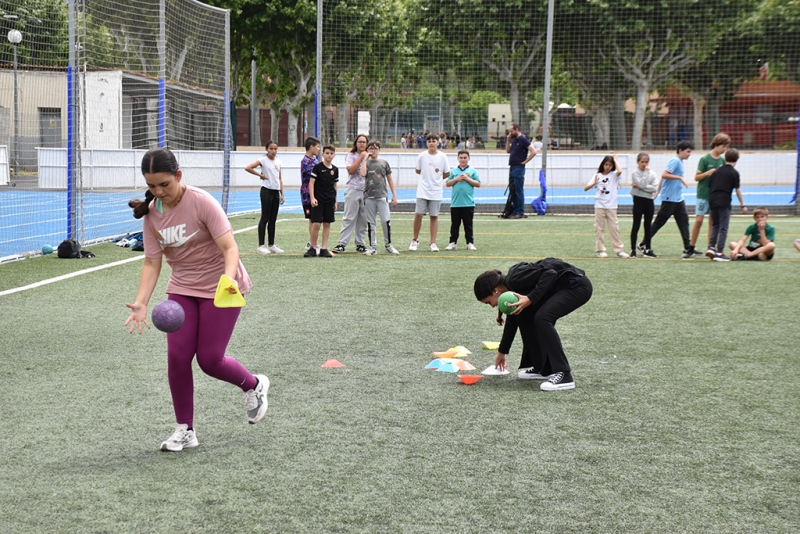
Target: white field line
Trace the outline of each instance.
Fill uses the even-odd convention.
[[[0,297],[40,287],[97,271],[122,265],[144,259],[144,253],[135,257],[106,264],[78,271],[52,278],[44,280],[28,285],[1,291],[0,292]],[[257,225],[236,230],[232,233],[237,234],[257,229]],[[306,220],[304,219],[280,219],[275,222],[283,222],[295,220]]]

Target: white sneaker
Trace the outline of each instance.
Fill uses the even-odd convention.
[[[418,240],[412,240],[409,246],[409,251],[417,251],[418,249],[419,244]]]
[[[371,248],[367,248],[365,252],[362,254],[367,255],[375,255],[377,252],[375,248],[369,247]]]
[[[629,256],[626,252],[622,251],[619,252],[615,255],[620,258],[629,258]]]
[[[609,255],[605,252],[598,252],[597,255],[598,258],[607,258],[608,256]]]
[[[570,373],[558,372],[549,377],[548,380],[541,384],[540,389],[544,391],[557,391],[573,389],[575,388],[575,383]]]
[[[532,369],[526,369],[518,372],[518,378],[521,379],[546,380],[547,380],[553,375],[543,375],[537,372]]]
[[[457,244],[455,243],[451,243],[444,249],[447,251],[452,251],[457,249]]]
[[[386,251],[391,254],[394,255],[399,255],[399,251],[391,244],[389,244],[385,246]]]
[[[470,243],[467,243],[466,248],[471,251],[476,251],[477,249],[477,248],[474,244]]]
[[[266,246],[262,245],[257,248],[257,253],[261,255],[267,255],[271,254],[271,250]]]
[[[429,250],[432,252],[439,252],[439,248],[438,247],[435,243],[431,243],[429,247]]]
[[[197,447],[199,443],[196,437],[194,429],[189,430],[187,424],[178,424],[174,433],[165,441],[161,443],[161,451],[170,451],[177,452],[181,451],[185,448]]]
[[[264,375],[254,375],[259,380],[256,388],[245,393],[245,401],[247,412],[247,416],[249,424],[255,424],[265,415],[268,405],[267,395],[270,384],[268,377]]]
[[[280,248],[276,245],[273,245],[267,248],[272,253],[276,254],[280,254],[284,253],[284,250]]]

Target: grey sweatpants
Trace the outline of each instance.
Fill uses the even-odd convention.
[[[366,198],[365,201],[365,216],[367,223],[367,228],[371,248],[377,248],[376,223],[376,215],[379,213],[383,229],[384,242],[385,246],[391,245],[390,210],[387,198],[375,199]]]
[[[342,225],[338,241],[338,244],[343,247],[347,246],[354,231],[355,231],[355,236],[354,240],[356,245],[364,245],[367,226],[364,210],[364,195],[363,191],[351,189],[346,189],[344,206],[342,218]]]

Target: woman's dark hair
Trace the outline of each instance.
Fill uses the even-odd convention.
[[[476,279],[474,285],[474,291],[476,298],[480,301],[489,296],[490,296],[497,287],[504,284],[505,278],[501,271],[497,270],[489,270],[479,275]]]
[[[598,173],[603,174],[604,172],[604,166],[607,161],[612,163],[612,172],[617,170],[616,168],[616,164],[614,160],[613,156],[605,156],[601,163],[600,164],[598,169]]]
[[[363,137],[368,144],[369,140],[367,136],[363,134],[358,134],[353,143],[352,150],[351,148],[350,153],[356,153],[358,152],[357,145],[359,138]]]
[[[167,173],[176,176],[179,169],[178,162],[174,155],[169,149],[163,148],[155,148],[146,152],[142,159],[141,166],[142,174]],[[145,193],[145,200],[135,199],[130,200],[128,204],[133,210],[133,215],[138,220],[149,213],[149,204],[155,198],[149,188]]]
[[[265,143],[265,150],[268,150],[271,145],[274,144],[275,144],[277,148],[277,142],[271,139]]]

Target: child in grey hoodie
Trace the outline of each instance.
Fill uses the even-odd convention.
[[[651,225],[654,213],[654,199],[657,193],[658,177],[649,167],[649,155],[643,152],[637,155],[637,169],[632,172],[631,177],[632,186],[631,191],[633,199],[633,223],[631,231],[631,258],[637,257],[637,244],[638,233],[642,219],[644,219],[644,241],[639,244],[638,248],[644,257],[653,258],[658,257],[651,248]]]

